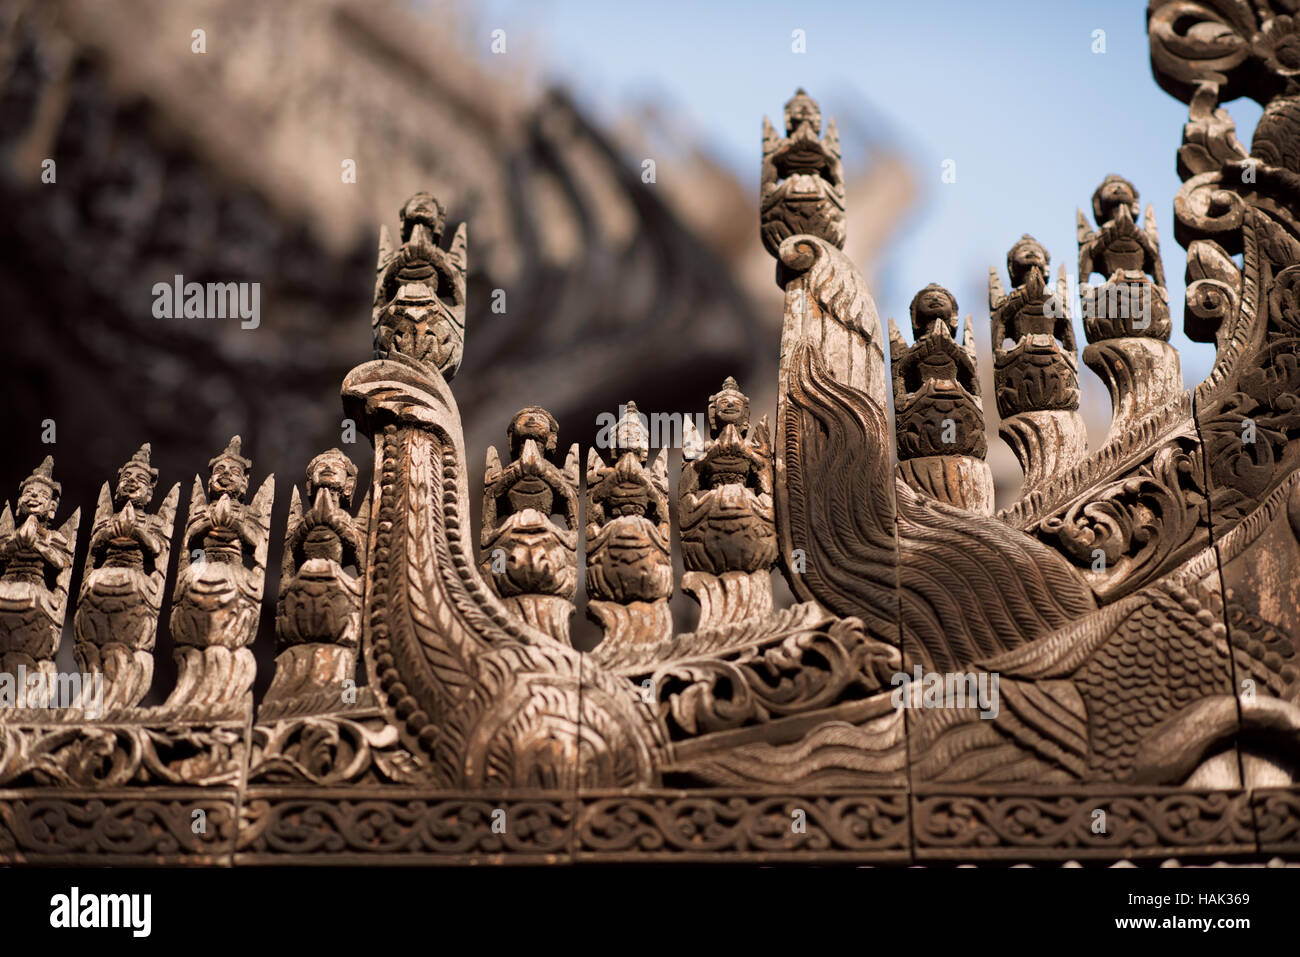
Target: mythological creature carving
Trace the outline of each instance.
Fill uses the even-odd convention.
[[[571,446],[561,467],[558,463],[558,424],[548,411],[532,405],[517,412],[507,429],[509,464],[503,467],[495,446],[488,449],[484,483],[481,569],[487,582],[512,612],[534,627],[568,644],[578,578],[577,560],[579,456],[577,443]]]
[[[53,459],[49,456],[21,483],[15,511],[7,502],[0,516],[0,672],[10,676],[26,673],[52,676],[66,612],[76,533],[81,515],[78,508],[58,529],[53,524],[60,503],[61,485],[53,479]]]
[[[199,476],[195,476],[178,569],[170,621],[171,634],[177,646],[178,680],[166,703],[171,708],[242,706],[254,680],[256,664],[250,646],[256,634],[263,592],[275,476],[268,476],[249,504],[245,502],[253,462],[241,455],[241,437],[234,435],[227,447],[209,462],[210,473],[206,490]]]
[[[76,660],[84,673],[103,672],[104,711],[137,705],[149,689],[154,669],[153,651],[171,547],[171,539],[180,490],[179,482],[173,485],[155,514],[147,512],[154,495],[159,471],[150,465],[150,446],[147,442],[121,467],[112,496],[106,482],[100,489],[74,622]]]
[[[49,788],[191,787],[187,809],[220,787],[235,861],[335,859],[566,860],[606,857],[912,860],[1294,852],[1300,740],[1300,119],[1291,17],[1228,0],[1151,0],[1150,31],[1157,80],[1191,106],[1178,166],[1177,237],[1188,249],[1188,325],[1218,346],[1214,369],[1192,396],[1181,386],[1152,211],[1139,228],[1136,188],[1109,176],[1094,194],[1095,231],[1080,219],[1080,278],[1105,277],[1084,299],[1085,360],[1107,380],[1115,407],[1107,440],[1089,453],[1078,414],[1077,361],[1063,283],[1048,289],[1048,252],[1026,235],[1008,253],[1009,294],[994,271],[989,282],[998,412],[1027,476],[1019,501],[992,515],[970,318],[960,338],[956,299],[932,284],[911,301],[912,346],[892,323],[888,370],[871,290],[843,252],[844,192],[835,132],[801,90],[786,108],[786,138],[765,127],[761,230],[785,297],[774,441],[731,378],[710,400],[708,437],[686,430],[678,504],[686,588],[703,606],[696,631],[673,633],[667,460],[632,403],[587,457],[586,535],[589,606],[606,639],[584,655],[569,644],[579,522],[577,446],[561,460],[555,419],[529,406],[509,424],[509,463],[488,452],[480,554],[473,548],[464,435],[449,384],[463,346],[464,232],[441,251],[442,207],[421,193],[404,206],[401,249],[384,238],[375,293],[376,356],[343,380],[344,409],[374,441],[373,503],[351,517],[355,467],[336,449],[311,462],[305,502],[293,495],[277,624],[283,651],[259,721],[245,711],[265,560],[272,480],[245,506],[250,466],[235,438],[191,499],[172,617],[182,674],[159,725],[130,714],[144,667],[135,656],[113,722],[25,715],[0,728],[0,861],[51,852],[50,833],[94,856],[106,839],[82,836],[105,806],[175,823],[182,815],[159,801],[59,799],[57,827],[31,810]],[[144,513],[155,481],[144,451],[121,471],[116,506],[101,492],[76,633],[147,654],[158,588],[175,490],[156,517]],[[46,460],[0,528],[0,637],[4,666],[53,667],[77,517],[53,531],[58,492]],[[1248,154],[1218,100],[1246,93],[1266,106]],[[355,708],[313,697],[349,676],[359,641],[370,685]],[[798,601],[776,609],[768,575],[777,559]],[[511,814],[508,836],[483,826],[499,808]],[[792,808],[808,812],[808,834],[788,834]],[[1089,817],[1104,807],[1114,830],[1093,833]]]

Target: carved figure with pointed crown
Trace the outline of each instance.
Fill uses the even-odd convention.
[[[49,455],[21,484],[15,512],[7,502],[0,516],[0,670],[13,674],[20,664],[33,671],[52,675],[67,607],[68,589],[80,509],[76,510],[58,530],[53,525],[61,494],[61,485],[53,479],[53,459]]]
[[[647,429],[634,402],[629,402],[622,418],[615,424],[605,459],[593,448],[589,450],[587,469],[588,505],[586,534],[588,591],[591,597],[589,614],[605,627],[606,640],[618,642],[648,642],[671,635],[671,620],[667,603],[674,585],[669,547],[670,537],[666,457],[657,452],[651,463]]]
[[[1172,328],[1153,208],[1149,204],[1141,226],[1136,225],[1139,213],[1138,192],[1130,181],[1111,173],[1099,186],[1092,197],[1092,210],[1099,228],[1094,232],[1089,226],[1081,210],[1077,212],[1079,255],[1079,282],[1084,283],[1096,272],[1107,279],[1101,286],[1084,286],[1080,289],[1086,337],[1090,342],[1126,336],[1142,336],[1168,340]]]
[[[274,476],[268,476],[252,500],[245,504],[252,462],[241,454],[241,438],[236,434],[225,449],[209,462],[210,474],[206,491],[200,478],[195,476],[170,620],[171,634],[177,645],[178,680],[167,706],[239,704],[252,686],[256,664],[249,646],[255,638],[263,593],[271,508],[274,494]]]
[[[542,407],[530,406],[518,411],[507,429],[509,463],[503,467],[495,447],[488,448],[484,484],[481,568],[487,581],[504,603],[525,621],[554,638],[568,643],[578,576],[577,556],[579,455],[578,444],[571,445],[562,467],[557,463],[558,421]]]
[[[800,87],[784,109],[785,137],[780,137],[765,117],[763,127],[763,153],[760,204],[761,235],[766,249],[775,256],[782,241],[791,236],[807,234],[821,238],[841,249],[846,237],[844,175],[836,126],[832,119],[823,138],[821,111],[816,102]]]
[[[1013,449],[1026,476],[1025,491],[1029,491],[1084,457],[1087,450],[1086,427],[1077,411],[1079,403],[1077,346],[1069,311],[1064,266],[1055,289],[1048,286],[1050,254],[1036,239],[1025,233],[1007,253],[1007,270],[1013,287],[1010,293],[1004,292],[996,267],[990,267],[988,285],[996,404],[1002,420],[999,433]]]
[[[728,377],[709,401],[709,439],[701,438],[687,417],[684,467],[679,485],[679,518],[684,568],[683,587],[701,603],[701,629],[772,612],[770,570],[777,557],[773,489],[773,454],[766,415],[754,428],[750,429],[750,402],[733,377]]]
[[[891,371],[895,400],[899,474],[912,487],[942,501],[983,512],[992,511],[992,476],[984,460],[987,448],[971,321],[968,316],[961,343],[957,339],[959,316],[956,298],[946,288],[932,283],[916,294],[909,307],[914,343],[908,347],[895,322],[890,319]]]
[[[156,513],[147,512],[155,493],[158,471],[150,465],[150,446],[147,442],[121,467],[112,495],[106,482],[100,489],[74,624],[77,662],[84,672],[104,673],[104,709],[136,705],[147,692],[153,676],[153,653],[180,490],[179,482],[173,485]]]
[[[402,245],[395,250],[386,227],[381,229],[372,321],[376,359],[400,354],[420,362],[451,380],[459,366],[463,355],[466,311],[467,231],[463,222],[456,231],[449,250],[440,249],[446,214],[442,205],[428,192],[415,193],[400,211]]]
[[[337,707],[343,699],[344,682],[354,676],[361,621],[361,606],[366,549],[364,516],[368,514],[368,497],[356,519],[349,511],[356,488],[357,468],[342,450],[333,448],[313,458],[306,468],[306,510],[296,485],[293,490],[285,537],[276,620],[276,632],[280,648],[271,685],[259,715],[264,718],[292,702],[305,703],[314,695],[321,695],[321,704]]]

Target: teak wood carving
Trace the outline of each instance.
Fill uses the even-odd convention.
[[[1108,174],[1078,217],[1079,279],[1084,361],[1109,386],[1114,412],[1106,439],[1090,450],[1079,412],[1078,351],[1064,273],[1053,283],[1047,249],[1025,234],[988,279],[994,396],[980,395],[973,319],[940,282],[916,293],[905,332],[890,318],[888,368],[880,319],[865,280],[845,254],[845,193],[838,134],[802,89],[784,108],[784,136],[763,122],[760,233],[786,301],[775,418],[752,421],[749,396],[729,377],[709,400],[707,435],[687,424],[677,488],[633,401],[583,461],[546,409],[524,406],[508,425],[506,452],[488,451],[479,535],[468,505],[472,471],[450,382],[463,358],[469,246],[464,223],[445,244],[445,207],[419,192],[401,209],[399,241],[381,233],[373,306],[374,355],[344,378],[343,408],[373,444],[374,484],[360,497],[352,459],[336,448],[309,463],[305,496],[293,489],[275,611],[280,651],[267,697],[254,712],[252,640],[262,605],[274,480],[249,497],[252,467],[235,437],[191,490],[169,618],[181,675],[165,705],[143,709],[179,497],[175,487],[151,513],[157,477],[145,445],[99,495],[73,627],[78,665],[103,677],[102,709],[85,689],[73,708],[53,710],[10,695],[0,713],[0,858],[7,862],[238,863],[357,861],[839,860],[883,863],[1300,855],[1300,78],[1291,16],[1234,0],[1152,0],[1148,25],[1156,81],[1191,107],[1178,160],[1175,237],[1187,250],[1186,330],[1218,347],[1212,374],[1191,393],[1183,389],[1155,217],[1128,179]],[[0,659],[6,672],[51,675],[64,618],[79,512],[56,527],[60,493],[47,458],[0,520]],[[995,512],[986,428],[992,409],[1026,476],[1019,500]],[[695,631],[673,631],[673,512],[688,592],[701,606]],[[1245,94],[1265,106],[1250,149],[1239,143],[1222,102]],[[569,639],[579,581],[604,640],[584,654]],[[798,600],[778,608],[771,579],[778,566]]]

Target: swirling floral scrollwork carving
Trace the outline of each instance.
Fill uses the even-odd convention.
[[[655,669],[649,676],[654,695],[670,719],[670,729],[684,736],[723,730],[828,706],[878,692],[902,666],[898,649],[869,638],[858,619],[833,619],[829,626],[796,632],[774,645],[753,649],[734,657],[701,657],[672,661]]]
[[[1056,546],[1078,565],[1100,599],[1110,601],[1151,581],[1193,541],[1205,545],[1207,514],[1200,448],[1192,437],[1181,437],[1161,447],[1147,463],[1122,478],[1104,485],[1069,507],[1044,519],[1039,526],[1039,537]]]

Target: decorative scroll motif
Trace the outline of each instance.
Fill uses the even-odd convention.
[[[1038,535],[1073,560],[1101,601],[1110,601],[1141,587],[1188,555],[1189,549],[1204,548],[1208,543],[1208,518],[1200,444],[1193,435],[1183,434],[1158,447],[1150,459],[1123,476],[1089,490],[1087,495],[1044,519],[1038,525]]]
[[[1063,266],[1055,295],[1046,287],[1051,256],[1039,242],[1026,233],[1007,253],[1007,268],[1013,290],[1005,294],[995,267],[990,267],[989,294],[996,402],[1002,422],[998,433],[1013,449],[1026,476],[1022,496],[1042,486],[1048,479],[1077,464],[1087,453],[1086,426],[1078,411],[1079,399],[1076,344],[1068,307]]]
[[[304,511],[297,486],[293,490],[284,546],[275,628],[280,646],[272,682],[258,714],[263,721],[287,710],[298,712],[313,698],[317,699],[321,710],[335,710],[355,689],[353,681],[360,635],[363,578],[366,558],[365,521],[349,514],[357,477],[357,467],[337,447],[315,457],[306,468],[306,493],[309,507]],[[369,516],[369,497],[360,508],[360,516]]]
[[[812,799],[796,794],[724,791],[704,794],[668,792],[639,795],[596,794],[583,800],[575,830],[579,861],[616,859],[679,861],[695,860],[796,861],[810,856],[892,862],[908,861],[908,805],[905,793],[880,791],[866,793],[819,795]],[[805,827],[796,830],[790,824],[801,816]]]
[[[167,865],[230,865],[236,826],[236,792],[173,787],[150,791],[84,792],[63,790],[9,797],[14,792],[0,792],[0,849],[0,859],[13,864],[148,866]],[[193,827],[197,814],[202,814],[206,825],[202,830]]]
[[[271,507],[274,494],[274,476],[268,476],[250,503],[245,505],[252,462],[240,454],[241,438],[234,435],[226,449],[211,460],[206,493],[200,477],[195,477],[178,570],[169,628],[177,647],[178,680],[166,706],[241,706],[254,680],[256,664],[249,646],[256,634],[264,583]]]
[[[817,627],[801,627],[776,640],[743,647],[730,653],[718,652],[673,658],[647,670],[650,692],[664,707],[670,733],[679,738],[766,722],[783,716],[811,712],[847,700],[863,699],[885,688],[902,663],[895,647],[869,639],[855,619],[823,619]]]
[[[577,552],[579,461],[578,444],[572,444],[561,468],[558,462],[558,423],[547,410],[532,405],[517,412],[507,429],[509,464],[503,468],[495,446],[488,449],[484,483],[481,570],[487,583],[513,613],[531,626],[568,645],[578,578]]]
[[[52,721],[44,724],[0,724],[0,788],[35,787],[106,788],[184,785],[203,787],[238,785],[247,763],[244,726],[238,722],[164,725],[120,722],[89,723]]]
[[[892,318],[889,323],[891,363],[900,478],[917,491],[952,505],[991,515],[993,507],[993,479],[986,461],[987,447],[971,320],[968,315],[962,341],[957,343],[958,305],[951,291],[932,283],[914,297],[910,309],[914,345],[908,347]]]
[[[818,104],[800,88],[784,108],[785,137],[779,137],[768,119],[764,117],[760,205],[761,234],[765,248],[775,257],[782,242],[793,235],[813,235],[838,248],[842,248],[846,239],[845,216],[845,185],[837,130],[833,119],[829,122],[826,134],[822,137],[822,117]]]
[[[671,634],[672,624],[668,601],[673,591],[666,456],[657,451],[651,460],[647,428],[634,402],[629,402],[622,418],[616,424],[604,457],[594,447],[589,449],[586,478],[588,491],[586,538],[589,616],[603,626],[606,641],[622,644],[655,642]]]
[[[450,380],[459,367],[463,355],[466,308],[467,234],[464,222],[457,229],[448,251],[439,246],[445,226],[445,208],[430,193],[423,192],[413,195],[399,212],[401,245],[395,250],[386,226],[381,228],[372,321],[376,359],[400,353],[425,364]]]
[[[301,860],[305,863],[331,859],[372,862],[395,861],[422,861],[430,863],[507,862],[556,863],[568,858],[572,842],[573,793],[528,794],[494,797],[462,793],[395,797],[390,793],[355,785],[343,789],[311,788],[280,788],[268,794],[254,788],[242,809],[235,862],[250,864]]]
[[[1152,0],[1149,11],[1152,66],[1159,84],[1190,106],[1178,168],[1184,183],[1174,202],[1177,239],[1188,248],[1187,305],[1189,334],[1216,343],[1216,363],[1195,394],[1196,421],[1204,446],[1209,520],[1222,570],[1228,632],[1237,671],[1267,693],[1242,703],[1242,724],[1258,723],[1257,712],[1292,708],[1297,701],[1293,662],[1300,647],[1300,599],[1293,585],[1300,567],[1300,523],[1294,489],[1300,462],[1300,327],[1295,289],[1300,272],[1300,89],[1292,50],[1297,35],[1293,9],[1278,3],[1239,5],[1216,0],[1180,3]],[[1278,718],[1275,732],[1243,731],[1238,748],[1243,772],[1252,783],[1274,785],[1295,780],[1294,720]],[[1264,106],[1248,152],[1237,139],[1232,118],[1219,104],[1244,94]]]
[[[263,720],[253,730],[253,747],[248,779],[251,784],[281,785],[292,784],[328,785],[351,784],[387,784],[410,785],[426,781],[416,758],[401,745],[398,730],[386,721],[379,709],[373,707],[343,715],[320,715],[286,718],[269,723]]]
[[[164,591],[180,485],[173,485],[155,515],[146,511],[154,496],[158,473],[150,464],[150,446],[147,442],[120,470],[112,497],[106,482],[100,490],[74,622],[76,660],[83,673],[103,672],[103,711],[135,706],[148,691],[153,677],[155,635]]]
[[[12,676],[25,673],[51,677],[55,674],[55,660],[66,612],[76,534],[80,517],[79,507],[57,530],[53,525],[61,494],[61,485],[53,479],[53,459],[49,456],[21,483],[15,512],[7,502],[0,516],[0,672]]]
[[[938,861],[960,858],[991,859],[1099,859],[1167,857],[1178,853],[1240,855],[1253,853],[1254,841],[1249,801],[1243,791],[1159,793],[1135,790],[1104,793],[1077,791],[1054,795],[984,790],[976,793],[918,795],[914,801],[917,860]],[[1106,828],[1099,832],[1094,826],[1099,810],[1105,814]]]
[[[686,421],[685,462],[678,488],[680,533],[684,568],[683,587],[701,604],[700,630],[751,617],[764,617],[772,613],[771,569],[777,558],[773,489],[773,452],[766,415],[751,430],[749,400],[732,377],[726,378],[719,392],[710,397],[708,410],[710,433],[708,440],[699,437],[688,417]]]

